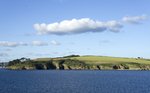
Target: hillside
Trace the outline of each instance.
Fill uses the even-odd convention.
[[[150,59],[136,58],[126,58],[116,57],[98,56],[65,56],[67,57],[53,58],[38,58],[33,60],[29,60],[21,62],[15,63],[17,64],[10,65],[6,68],[11,69],[56,69],[67,70],[65,69],[72,70],[78,70],[76,69],[83,70],[81,69],[86,70],[149,70],[150,68]]]

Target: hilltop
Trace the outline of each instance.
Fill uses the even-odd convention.
[[[71,55],[69,56],[54,58],[39,58],[32,60],[24,58],[11,61],[9,63],[7,67],[9,69],[22,69],[26,70],[31,69],[50,69],[67,70],[150,70],[150,59],[146,59],[138,57],[139,58],[126,58],[118,57],[100,56],[83,56],[75,55]]]

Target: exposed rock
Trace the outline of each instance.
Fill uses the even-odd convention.
[[[120,66],[119,65],[115,65],[114,64],[113,69],[120,69]]]
[[[47,62],[46,65],[46,69],[56,69],[56,66],[51,62]]]
[[[22,70],[26,70],[28,69],[24,66],[20,69]]]
[[[45,66],[42,64],[35,64],[35,68],[39,70],[41,70],[45,69]]]

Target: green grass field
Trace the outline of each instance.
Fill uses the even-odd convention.
[[[75,59],[86,62],[86,63],[91,64],[114,64],[127,63],[131,63],[146,64],[150,64],[150,59],[145,59],[131,58],[116,57],[101,56],[81,56],[79,57],[68,57],[71,59]],[[50,58],[38,58],[34,60],[38,61],[47,61],[52,59]],[[58,59],[68,59],[66,58],[52,58],[57,60]]]
[[[115,64],[120,63],[135,63],[146,64],[150,64],[150,60],[144,59],[131,58],[127,58],[115,57],[99,56],[83,56],[79,57],[75,57],[71,59],[76,59],[84,61],[90,64],[100,64],[107,63],[105,64],[110,63],[117,63]]]

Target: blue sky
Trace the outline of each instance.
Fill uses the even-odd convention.
[[[150,36],[150,22],[149,18],[150,14],[149,8],[150,0],[1,0],[0,3],[0,61],[6,61],[22,57],[38,58],[39,57],[50,57],[63,56],[72,54],[87,55],[102,55],[106,56],[129,57],[136,57],[140,56],[146,58],[150,58]]]

